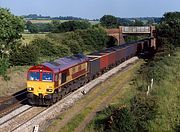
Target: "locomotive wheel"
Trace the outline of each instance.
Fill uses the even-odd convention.
[[[34,100],[31,98],[29,98],[28,101],[30,105],[34,105]]]
[[[52,93],[52,102],[55,103],[58,101],[58,95],[56,91],[53,95]]]

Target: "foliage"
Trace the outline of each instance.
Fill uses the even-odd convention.
[[[128,132],[132,132],[135,128],[134,120],[131,112],[127,107],[123,106],[120,107],[118,106],[111,105],[106,108],[98,113],[97,116],[94,121],[94,129],[97,131],[115,131]]]
[[[66,33],[65,37],[66,36],[62,41],[62,44],[67,46],[70,50],[71,53],[74,54],[82,53],[84,49],[83,48],[84,44],[83,46],[83,41],[81,37],[77,34],[76,34],[73,32],[68,32],[70,33]]]
[[[26,29],[31,33],[45,32],[49,32],[54,30],[54,28],[52,24],[50,23],[34,23],[34,25],[31,21],[27,21],[26,24]]]
[[[41,38],[37,39],[34,40],[34,42],[33,40],[31,44],[38,47],[38,48],[40,55],[40,56],[45,57],[62,57],[66,55],[69,55],[69,49],[65,46],[59,45],[53,44],[55,43],[48,41],[50,40],[44,39],[39,39]]]
[[[30,14],[28,15],[24,15],[23,17],[27,19],[40,20],[85,20],[82,18],[70,16],[66,16],[62,17],[64,16],[55,17],[45,16],[34,14]]]
[[[168,43],[176,47],[179,46],[180,46],[180,36],[179,38],[180,34],[180,12],[167,12],[169,13],[165,13],[161,23],[158,27],[157,25],[157,34],[159,41],[159,42],[163,48],[164,45],[165,47],[164,42],[165,44],[168,40]],[[172,47],[171,45],[170,47]]]
[[[133,21],[130,20],[126,18],[117,18],[118,20],[119,25],[125,26],[129,26],[133,24]]]
[[[116,108],[113,112],[112,110],[112,114],[107,118],[106,123],[105,131],[114,131],[129,132],[133,132],[135,128],[134,127],[134,123],[131,112],[129,111],[127,107],[121,107],[117,109]]]
[[[5,78],[7,70],[9,66],[9,62],[8,58],[0,58],[0,75],[4,76]]]
[[[14,46],[16,45],[16,40],[20,38],[22,38],[21,37],[20,33],[23,32],[24,28],[24,22],[22,18],[15,16],[7,9],[1,8],[0,6],[0,75],[2,75],[6,81],[8,78],[6,74],[7,70],[8,69],[10,64],[9,63],[9,54]]]
[[[106,126],[105,126],[107,122],[108,117],[110,116],[115,109],[117,109],[117,106],[111,105],[106,108],[99,112],[98,113],[96,116],[95,120],[93,120],[94,122],[94,129],[98,131],[99,130],[103,131],[104,129],[105,131]]]
[[[106,32],[101,28],[95,28],[97,27],[89,29],[82,30],[78,30],[74,32],[68,32],[63,36],[65,36],[63,40],[62,38],[62,44],[68,46],[68,47],[73,55],[74,54],[84,52],[90,52],[101,49],[105,47],[106,47],[107,37]]]
[[[161,23],[157,28],[158,45],[158,49],[156,55],[150,60],[148,62],[144,68],[142,70],[145,80],[149,83],[148,81],[152,78],[156,81],[154,82],[158,84],[164,79],[165,79],[168,71],[167,71],[165,66],[167,65],[171,65],[173,62],[173,60],[169,60],[169,57],[167,56],[174,55],[175,48],[179,46],[180,40],[180,35],[178,36],[176,35],[180,33],[180,13],[178,12],[168,12],[170,13],[165,13]]]
[[[26,25],[26,29],[31,33],[38,33],[39,32],[38,28],[36,24],[32,24],[31,21],[27,21]]]
[[[131,101],[131,110],[134,117],[135,118],[136,128],[139,131],[147,131],[147,129],[148,121],[154,119],[157,113],[157,108],[158,108],[156,100],[157,99],[153,97],[155,96],[152,96],[141,93],[142,94],[137,94]]]
[[[59,20],[52,20],[51,25],[53,34],[54,33],[58,33],[59,31],[58,27],[62,24],[61,23]]]
[[[57,28],[59,33],[60,32],[65,32],[74,31],[78,29],[86,29],[91,27],[91,24],[87,21],[69,21],[61,23]]]
[[[12,15],[10,11],[6,9],[0,8],[0,46],[1,56],[3,55],[1,54],[8,53],[11,48],[11,45],[16,43],[11,43],[13,42],[17,39],[21,38],[21,37],[20,33],[23,32],[24,28],[24,23],[22,18],[15,16],[13,14]]]
[[[142,21],[135,19],[135,20],[132,24],[131,26],[143,26],[144,25]]]
[[[13,49],[10,55],[10,61],[11,65],[21,65],[19,66],[28,65],[35,65],[37,63],[39,54],[39,50],[38,47],[37,47],[33,45],[24,45],[17,47]]]
[[[95,50],[99,50],[106,47],[107,37],[107,35],[104,29],[100,28],[92,28],[94,29],[80,30],[76,31],[77,34],[83,39],[83,43],[84,45],[83,49],[88,52],[91,52]]]
[[[101,25],[107,28],[116,28],[118,25],[118,20],[115,16],[109,15],[104,15],[100,20]]]
[[[36,39],[32,41],[31,45],[37,46],[39,50],[40,56],[53,56],[55,52],[55,50],[54,52],[55,48],[51,42],[50,42],[46,39]]]

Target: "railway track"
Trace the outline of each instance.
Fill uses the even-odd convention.
[[[0,102],[0,118],[6,115],[16,109],[26,104],[27,104],[27,99],[26,95],[27,93],[25,88],[24,90],[22,90],[16,93],[11,96],[5,97],[2,98]]]
[[[5,129],[8,132],[14,131],[15,130],[20,126],[27,122],[38,115],[40,113],[47,109],[46,107],[34,107],[30,106],[29,108],[24,111],[20,113],[18,113],[18,115],[13,116],[13,117],[0,125],[0,132],[4,132]]]
[[[5,129],[7,132],[14,131],[22,125],[29,121],[47,109],[49,108],[47,107],[38,107],[26,105],[24,105],[19,108],[18,108],[12,112],[5,116],[1,118],[0,119],[0,132],[4,132]],[[72,93],[69,93],[63,97],[64,99],[67,95],[68,96]]]
[[[34,126],[39,125],[41,129],[43,129],[43,125],[47,125],[46,123],[55,118],[61,113],[65,111],[70,107],[74,105],[75,102],[84,96],[84,94],[85,92],[85,94],[92,89],[97,85],[100,84],[106,80],[111,76],[115,74],[119,71],[123,71],[129,69],[126,67],[128,67],[136,62],[137,59],[136,58],[132,58],[132,59],[128,61],[123,63],[119,66],[116,68],[115,68],[99,77],[94,80],[93,80],[89,83],[85,85],[79,89],[68,95],[61,100],[50,107],[44,110],[35,116],[25,123],[24,123],[15,129],[13,129],[13,132],[28,131],[26,132],[33,131],[34,127]],[[82,91],[84,92],[83,94]],[[1,126],[0,128],[1,130]]]
[[[43,120],[39,116],[42,114],[46,121],[48,117],[49,116],[56,115],[57,111],[63,111],[62,109],[65,109],[71,106],[75,100],[79,100],[78,99],[81,98],[76,96],[81,94],[82,94],[82,91],[80,89],[71,95],[69,95],[72,93],[70,93],[63,97],[65,99],[63,99],[59,102],[58,102],[53,106],[48,108],[46,107],[34,107],[26,105],[23,104],[26,104],[26,92],[21,92],[16,94],[11,97],[7,98],[4,100],[0,102],[0,112],[2,119],[1,117],[0,120],[0,132],[3,130],[2,132],[5,130],[9,132],[10,131],[14,131],[23,130],[20,128],[23,128],[25,124],[27,124],[29,123],[34,126],[33,123],[37,120]],[[59,103],[62,105],[60,110],[59,107],[54,114],[52,111],[53,107],[57,107],[56,105],[60,106],[59,105]],[[125,68],[132,64],[130,63],[121,67],[121,70],[125,70]],[[76,99],[72,99],[72,102],[70,99],[66,99],[66,97],[69,98],[69,96],[75,96]],[[6,114],[9,113],[9,111],[14,111],[7,115],[2,117],[2,115],[6,115],[5,114],[2,114],[2,111],[5,111]],[[103,77],[100,77],[99,83],[104,80],[107,80]],[[71,105],[67,103],[72,103]],[[23,107],[27,107],[25,108],[23,110]],[[47,111],[51,111],[51,114],[49,112]],[[36,122],[41,122],[42,121],[38,121]],[[107,76],[109,76],[107,72]],[[85,91],[85,93],[89,90]],[[113,75],[115,73],[114,71]],[[15,106],[15,107],[12,106],[16,105]],[[14,112],[16,111],[17,109],[17,112]],[[4,117],[6,118],[4,119],[3,119]],[[94,86],[89,86],[92,87]],[[22,110],[18,110],[19,109],[20,109]],[[40,123],[35,123],[38,124]],[[96,83],[95,85],[97,85]],[[77,93],[77,95],[75,94]],[[12,113],[12,115],[10,114]],[[50,115],[48,115],[49,113]],[[79,91],[81,92],[78,92]],[[68,102],[69,101],[71,102]],[[45,113],[47,114],[44,114]],[[35,121],[34,120],[35,118]]]

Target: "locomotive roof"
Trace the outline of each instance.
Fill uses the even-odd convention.
[[[43,65],[50,68],[51,69],[55,72],[58,72],[60,70],[62,71],[71,67],[79,64],[84,62],[88,60],[88,59],[85,55],[79,54],[77,54],[77,55],[65,57],[57,59],[51,62],[46,62],[41,65]]]

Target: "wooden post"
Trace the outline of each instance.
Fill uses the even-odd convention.
[[[148,84],[148,89],[146,94],[149,95],[150,90],[150,86]]]
[[[151,80],[151,89],[152,89],[154,81],[153,82],[153,77]]]
[[[39,126],[40,125],[35,125],[34,128],[33,132],[38,132]]]

